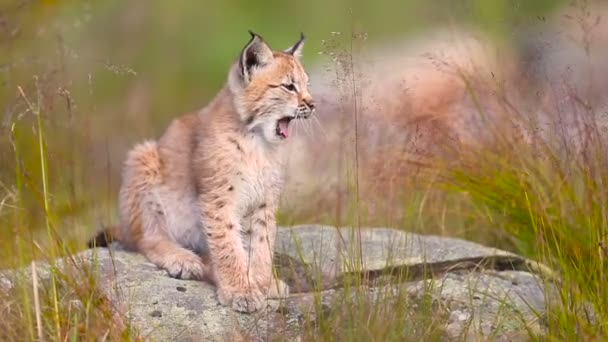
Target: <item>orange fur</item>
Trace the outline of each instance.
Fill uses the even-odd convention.
[[[308,77],[299,61],[304,38],[286,51],[272,51],[260,36],[252,33],[252,38],[230,70],[227,84],[209,104],[197,113],[186,115],[174,120],[160,139],[139,144],[130,151],[125,162],[119,201],[121,222],[116,239],[142,253],[151,261],[174,277],[190,279],[210,278],[217,284],[219,301],[239,311],[250,312],[260,309],[268,296],[282,296],[288,293],[287,285],[272,277],[272,253],[276,232],[275,215],[283,185],[284,171],[283,153],[287,135],[278,123],[287,117],[291,119],[308,118],[315,107],[307,88]]]

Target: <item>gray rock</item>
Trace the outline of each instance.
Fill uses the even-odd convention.
[[[0,274],[0,289],[7,290],[11,288],[12,288],[13,284],[11,280],[4,276]]]
[[[84,262],[98,265],[98,285],[128,322],[147,340],[211,341],[234,340],[299,340],[303,335],[314,338],[319,321],[335,322],[338,334],[341,315],[357,311],[361,302],[388,307],[405,306],[403,336],[413,339],[427,337],[429,318],[437,328],[439,338],[446,340],[473,340],[479,337],[512,340],[522,339],[527,331],[543,332],[537,316],[545,310],[545,290],[539,277],[527,270],[528,261],[516,255],[459,239],[420,235],[382,228],[356,230],[310,225],[278,229],[275,263],[279,276],[289,284],[294,293],[283,301],[270,301],[267,310],[252,314],[240,314],[218,304],[214,287],[204,282],[172,279],[140,255],[116,247],[87,250],[74,257]],[[423,320],[417,319],[422,311],[428,316]]]
[[[313,273],[321,272],[327,283],[338,282],[337,278],[346,273],[374,272],[388,269],[423,266],[448,267],[452,269],[460,267],[471,267],[470,263],[478,263],[492,260],[522,264],[527,261],[514,254],[455,238],[420,235],[387,228],[359,229],[340,228],[316,225],[309,225],[282,229],[277,238],[276,252],[309,263]]]
[[[538,277],[530,273],[519,271],[501,271],[486,270],[479,272],[468,272],[446,273],[438,279],[424,280],[408,286],[412,294],[418,297],[425,293],[431,288],[432,295],[439,299],[446,307],[450,314],[445,333],[452,339],[459,339],[474,340],[477,336],[490,337],[500,340],[512,340],[514,335],[527,336],[531,333],[541,333],[542,328],[538,323],[539,312],[544,312],[545,308],[544,298],[545,292]]]

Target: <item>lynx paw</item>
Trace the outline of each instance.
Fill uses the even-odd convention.
[[[164,267],[170,276],[174,278],[188,280],[190,279],[195,280],[202,280],[205,274],[206,267],[201,258],[194,254],[181,254],[172,256],[165,264]]]
[[[263,306],[265,302],[265,296],[261,292],[257,291],[238,292],[227,291],[222,289],[218,289],[218,298],[221,304],[226,306],[230,306],[236,311],[240,312],[249,313],[254,312],[260,310]]]
[[[273,299],[279,299],[288,297],[289,293],[289,287],[286,283],[279,279],[277,279],[273,277],[273,279],[268,290],[268,298]]]

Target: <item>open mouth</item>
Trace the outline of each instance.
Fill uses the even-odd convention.
[[[288,117],[284,117],[278,120],[277,123],[276,130],[276,134],[283,139],[287,138],[289,134],[289,126],[290,122],[296,117],[292,117],[290,116]]]

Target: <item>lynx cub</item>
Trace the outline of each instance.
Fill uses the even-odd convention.
[[[286,51],[273,51],[262,37],[250,31],[251,38],[230,70],[226,85],[206,107],[196,113],[183,116],[174,120],[160,139],[139,144],[130,151],[125,162],[119,200],[121,223],[107,232],[114,238],[144,254],[150,261],[167,271],[170,276],[183,279],[210,279],[216,284],[219,302],[241,312],[250,312],[261,309],[266,297],[286,296],[289,287],[272,276],[272,260],[276,229],[275,214],[284,179],[284,145],[289,136],[289,125],[292,120],[309,117],[314,111],[314,102],[307,88],[308,76],[299,60],[304,42],[304,36]]]

